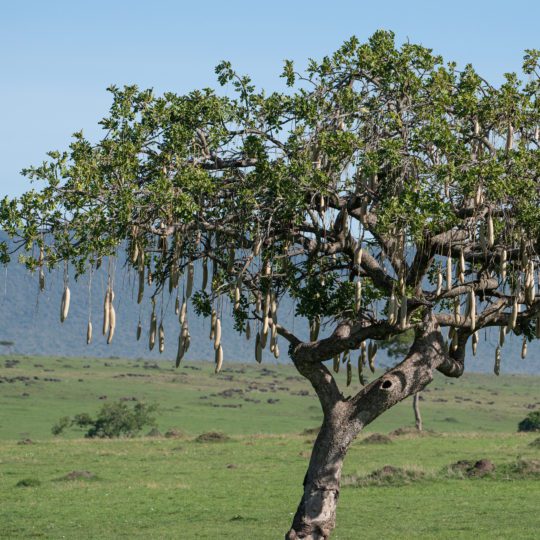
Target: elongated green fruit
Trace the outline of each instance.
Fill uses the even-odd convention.
[[[251,329],[249,321],[247,321],[245,331],[246,338],[248,341],[251,337]]]
[[[339,373],[340,359],[339,355],[335,355],[333,359],[333,370],[335,373]]]
[[[61,305],[61,311],[60,318],[61,322],[64,322],[67,317],[69,312],[70,302],[70,290],[68,286],[66,286],[63,293]]]
[[[156,335],[157,325],[157,319],[155,313],[156,312],[152,312],[150,325],[149,340],[149,349],[151,350],[154,348]]]
[[[215,338],[215,329],[217,317],[217,313],[215,309],[213,309],[211,315],[211,327],[210,332],[209,339],[212,340]]]
[[[208,262],[207,257],[204,257],[203,260],[202,270],[203,270],[202,286],[202,290],[205,291],[207,286],[208,280]]]
[[[142,324],[140,320],[138,322],[136,333],[136,337],[137,341],[139,341],[142,334]]]
[[[187,311],[187,301],[184,299],[182,302],[181,307],[179,313],[179,320],[180,324],[183,324],[186,319]]]
[[[175,300],[175,314],[178,316],[180,312],[180,303],[178,295]]]
[[[392,289],[392,292],[388,301],[387,308],[388,317],[388,321],[390,325],[394,325],[396,322],[396,312],[395,307],[396,299],[394,291]]]
[[[478,333],[479,332],[474,332],[472,335],[472,348],[473,356],[476,356],[478,343],[479,342]]]
[[[87,336],[86,340],[87,344],[90,344],[92,340],[92,325],[91,321],[89,321],[87,327]]]
[[[277,342],[275,342],[273,352],[275,359],[278,359],[280,354],[279,347]]]
[[[159,326],[158,334],[159,338],[159,352],[163,354],[165,343],[165,335],[164,331],[163,322],[161,322]]]
[[[176,362],[175,364],[178,369],[178,367],[183,357],[185,352],[184,345],[184,339],[182,331],[181,331],[179,335],[178,341],[178,345],[176,358]]]
[[[319,317],[315,317],[312,322],[310,326],[310,341],[317,341],[319,335],[320,329],[320,321]]]
[[[521,351],[521,358],[524,359],[526,358],[527,354],[527,341],[525,337],[523,340]]]
[[[116,314],[115,309],[112,303],[112,301],[109,305],[109,330],[107,340],[107,344],[111,343],[115,332],[116,322]]]
[[[346,385],[349,387],[352,381],[352,367],[350,359],[347,361],[346,370]]]
[[[260,344],[263,349],[266,347],[268,339],[268,331],[265,333],[261,327],[260,336]]]
[[[354,264],[357,266],[361,266],[363,254],[363,249],[360,242],[359,241],[357,248],[355,249],[354,256]]]
[[[186,290],[185,294],[187,300],[191,297],[193,287],[194,275],[194,266],[192,262],[190,262],[188,266],[187,277]]]
[[[39,285],[40,291],[43,291],[45,288],[45,275],[42,267],[39,270]]]
[[[217,318],[216,320],[215,329],[214,348],[216,351],[219,347],[221,343],[221,322],[219,318]]]
[[[260,364],[262,361],[262,352],[263,348],[261,344],[260,338],[260,334],[257,332],[255,340],[255,354],[256,362]]]
[[[506,331],[506,327],[502,326],[499,329],[499,347],[503,347],[505,341]]]
[[[436,296],[440,296],[442,292],[443,278],[442,273],[439,268],[437,275],[437,283]]]
[[[494,227],[493,220],[491,214],[489,214],[487,220],[487,241],[488,247],[493,247],[494,243],[495,243],[494,234]]]
[[[355,284],[355,306],[357,314],[359,312],[361,308],[362,298],[362,284],[360,279],[358,279]]]
[[[461,313],[460,298],[455,296],[454,301],[454,321],[458,326],[461,322]]]
[[[110,316],[111,292],[110,286],[107,288],[104,299],[103,310],[103,325],[102,332],[105,336],[108,331],[110,324],[109,318]]]
[[[476,327],[476,300],[475,291],[471,288],[469,291],[469,314],[471,330],[474,331]]]
[[[500,347],[497,346],[495,353],[494,373],[499,376],[500,372],[501,354],[501,352]]]
[[[513,305],[512,304],[512,309],[507,327],[507,331],[509,332],[514,330],[517,322],[517,319],[519,311],[518,297],[517,292],[514,296]]]
[[[241,294],[240,289],[238,285],[237,284],[234,290],[234,310],[237,311],[240,307],[240,302]]]
[[[447,291],[450,291],[452,287],[452,264],[453,264],[451,256],[448,256],[447,259],[446,283],[446,287]]]
[[[219,345],[215,352],[215,372],[216,374],[220,372],[223,362],[223,350],[221,345]]]
[[[401,299],[400,310],[400,326],[403,330],[407,325],[407,298],[404,294]]]
[[[137,302],[139,305],[142,301],[144,296],[145,280],[145,275],[144,266],[143,268],[139,270],[138,279],[139,277],[138,287],[138,291]]]
[[[503,282],[506,280],[507,270],[507,264],[508,266],[507,259],[507,250],[503,248],[501,255],[501,278]]]

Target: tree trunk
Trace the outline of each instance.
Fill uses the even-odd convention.
[[[299,354],[298,349],[291,345],[290,354],[299,372],[309,380],[317,393],[324,412],[324,420],[313,449],[307,473],[304,479],[304,491],[290,530],[285,536],[285,540],[327,540],[335,526],[337,504],[339,497],[342,465],[348,448],[358,433],[368,424],[397,403],[412,395],[416,396],[433,378],[433,372],[437,370],[450,377],[459,377],[463,373],[464,341],[456,352],[456,358],[449,356],[444,350],[444,340],[434,316],[428,311],[421,326],[416,329],[415,339],[405,359],[399,364],[365,386],[353,397],[344,397],[331,374],[321,361],[310,359],[313,348],[323,343],[326,347],[331,344],[331,339],[303,345],[305,355]]]
[[[415,423],[417,430],[422,431],[423,427],[421,415],[420,410],[420,405],[419,401],[420,393],[418,392],[414,394],[413,399],[413,407],[415,418]]]
[[[327,540],[335,526],[337,502],[339,498],[341,474],[344,457],[351,443],[359,430],[354,422],[350,422],[350,415],[351,408],[347,402],[341,401],[336,404],[330,414],[326,415],[314,445],[307,473],[304,479],[304,491],[290,530],[285,536],[286,540]]]

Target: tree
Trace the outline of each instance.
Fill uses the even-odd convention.
[[[150,346],[159,335],[156,305],[168,294],[177,295],[180,325],[177,365],[189,344],[189,329],[183,302],[191,301],[199,314],[210,318],[218,372],[224,359],[219,319],[229,310],[235,318],[236,330],[255,334],[257,360],[266,345],[279,356],[278,338],[287,342],[290,359],[317,393],[325,416],[311,456],[300,503],[286,538],[326,539],[334,527],[342,466],[347,450],[359,432],[386,410],[429,384],[437,371],[451,378],[463,374],[468,341],[476,351],[479,330],[498,326],[503,341],[505,332],[514,332],[529,340],[540,335],[540,301],[535,289],[540,231],[539,178],[540,72],[538,51],[526,51],[524,66],[527,82],[510,73],[499,88],[487,82],[469,64],[462,71],[425,47],[408,43],[396,48],[392,32],[378,31],[364,45],[352,37],[334,55],[310,63],[302,74],[287,60],[283,74],[290,91],[266,95],[224,61],[216,69],[219,82],[233,90],[235,97],[223,97],[208,88],[180,96],[169,92],[158,98],[150,90],[110,87],[114,99],[109,115],[100,122],[107,134],[95,145],[76,132],[68,152],[50,152],[50,161],[24,171],[30,178],[46,182],[44,188],[1,203],[1,223],[18,240],[23,262],[44,281],[43,266],[65,265],[66,284],[61,317],[67,316],[69,276],[91,271],[106,257],[127,249],[130,268],[138,279],[138,299],[143,301],[146,283],[151,283],[152,316]],[[368,384],[364,367],[373,364],[377,341],[412,331],[415,337],[403,361]],[[279,322],[279,304],[285,294],[295,299],[297,314],[310,320],[311,340],[304,342]],[[359,389],[340,389],[327,362],[337,371],[343,361],[352,385],[352,352],[358,350]],[[105,302],[104,332],[114,333],[114,275],[111,271]],[[195,263],[202,265],[203,284],[193,291]],[[497,348],[495,371],[500,371],[501,351]],[[3,261],[11,256],[4,245]]]

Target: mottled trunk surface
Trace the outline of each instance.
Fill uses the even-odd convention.
[[[339,402],[324,421],[314,445],[307,473],[304,479],[304,491],[290,530],[286,536],[286,540],[327,540],[335,526],[337,502],[339,498],[341,473],[344,458],[349,447],[356,434],[354,426],[349,420],[350,406],[345,402]]]
[[[309,356],[311,344],[304,344],[304,357],[293,349],[291,356],[299,372],[309,380],[318,394],[324,413],[324,421],[315,443],[304,482],[304,491],[290,530],[285,536],[286,540],[327,540],[335,526],[337,504],[339,497],[342,466],[348,448],[359,432],[382,413],[409,396],[415,395],[414,405],[419,419],[418,394],[433,378],[435,369],[450,377],[459,377],[463,372],[464,346],[460,347],[454,357],[446,353],[442,336],[435,318],[429,312],[424,319],[424,324],[417,330],[414,342],[406,358],[399,364],[363,388],[354,397],[344,397],[338,388],[333,377],[321,361],[312,361]]]

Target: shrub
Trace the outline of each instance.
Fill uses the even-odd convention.
[[[71,422],[69,417],[65,416],[59,419],[57,423],[52,426],[51,431],[54,436],[57,436],[61,434],[65,429],[71,425]]]
[[[155,426],[155,419],[152,415],[157,409],[157,405],[147,405],[138,401],[131,409],[125,402],[121,402],[107,403],[103,405],[95,419],[86,413],[82,413],[75,415],[72,420],[68,417],[62,417],[52,428],[53,434],[58,435],[64,431],[67,427],[74,426],[86,428],[85,438],[112,438],[124,436],[131,437],[137,434],[146,426]]]
[[[540,431],[540,411],[534,411],[529,413],[527,417],[521,421],[518,425],[518,431],[523,432]]]
[[[41,485],[41,483],[38,479],[32,478],[26,478],[17,482],[16,487],[37,487]]]

